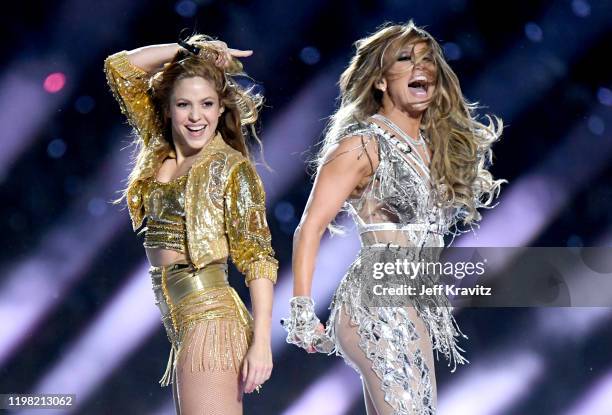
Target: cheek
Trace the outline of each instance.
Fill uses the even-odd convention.
[[[220,108],[215,106],[215,107],[205,109],[205,115],[209,122],[215,122],[219,117],[220,114],[221,116]]]
[[[183,108],[175,107],[170,111],[170,116],[172,124],[181,124],[188,118],[189,112],[189,111]]]

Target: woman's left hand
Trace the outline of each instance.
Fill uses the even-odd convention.
[[[242,370],[243,389],[245,393],[252,393],[257,387],[261,385],[270,378],[273,365],[272,362],[272,355],[270,341],[254,341],[250,347],[244,359]]]
[[[228,67],[234,58],[239,58],[251,56],[254,52],[251,50],[244,50],[229,48],[225,42],[218,40],[214,40],[206,42],[213,47],[219,52],[219,56],[214,64],[222,68]]]

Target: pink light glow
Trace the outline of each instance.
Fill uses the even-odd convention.
[[[50,93],[56,93],[63,89],[66,83],[66,77],[64,73],[59,72],[55,72],[50,74],[45,78],[43,86],[45,90]]]

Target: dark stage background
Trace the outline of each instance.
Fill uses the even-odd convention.
[[[127,175],[129,130],[107,87],[102,68],[104,57],[120,50],[176,41],[179,31],[186,27],[224,39],[230,46],[256,51],[245,63],[246,71],[258,81],[268,103],[262,115],[261,134],[273,173],[260,169],[268,195],[268,218],[281,268],[276,293],[275,322],[285,315],[291,290],[291,238],[312,184],[304,164],[335,105],[338,76],[353,54],[352,43],[386,21],[404,22],[412,18],[438,38],[468,97],[504,119],[507,130],[495,148],[494,176],[507,178],[497,209],[485,213],[478,239],[466,234],[455,243],[465,246],[610,246],[612,242],[612,133],[612,72],[608,63],[612,38],[612,2],[602,0],[524,1],[319,1],[102,1],[63,0],[44,2],[7,2],[1,17],[0,121],[2,140],[0,163],[2,238],[0,290],[0,393],[64,392],[78,395],[75,409],[47,413],[117,414],[172,414],[171,391],[156,383],[163,373],[169,348],[152,295],[141,240],[132,233],[126,211],[110,204]],[[455,316],[470,339],[463,342],[472,363],[451,374],[442,359],[437,366],[439,414],[594,415],[612,414],[612,308],[551,308],[459,309]],[[275,370],[259,396],[246,396],[245,414],[364,414],[358,377],[336,357],[309,354],[287,345],[278,324],[273,331]],[[335,286],[357,250],[355,235],[324,239],[315,280],[315,297],[322,320]],[[249,294],[234,269],[231,280],[245,300]]]

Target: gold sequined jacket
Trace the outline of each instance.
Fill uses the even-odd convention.
[[[188,173],[185,195],[185,208],[188,256],[196,268],[201,268],[214,261],[222,260],[230,255],[238,270],[246,276],[246,284],[257,278],[267,278],[275,282],[278,264],[275,258],[265,212],[265,193],[260,179],[249,160],[226,143],[218,132],[210,143],[203,149]],[[128,209],[134,230],[141,228],[145,217],[142,193],[142,187],[145,180],[155,176],[164,159],[174,154],[167,141],[163,139],[161,123],[154,109],[148,90],[149,74],[128,61],[126,52],[122,51],[108,57],[104,63],[104,70],[110,87],[122,110],[144,146],[144,151],[137,161],[126,191]]]

